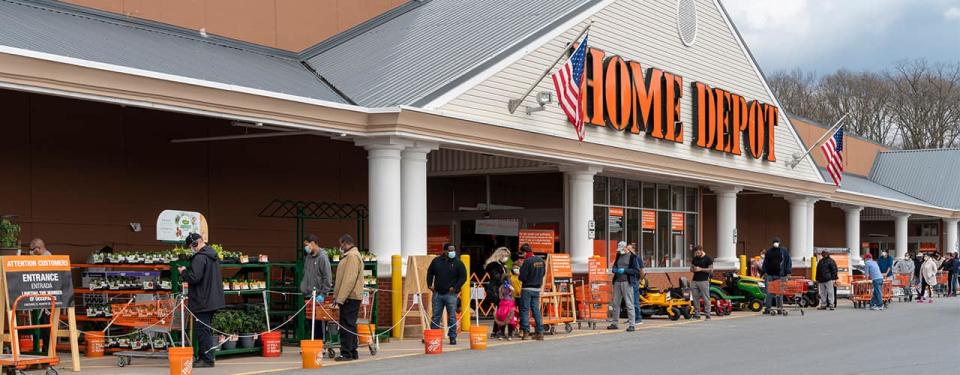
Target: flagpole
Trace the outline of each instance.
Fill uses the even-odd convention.
[[[794,155],[793,160],[788,162],[788,166],[793,170],[813,149],[818,147],[827,136],[832,136],[836,130],[842,127],[842,123],[845,118],[850,114],[846,113],[833,125],[808,149],[800,156]]]
[[[566,46],[562,53],[543,73],[529,88],[521,98],[509,100],[508,105],[509,113],[513,114],[520,105],[532,92],[536,87],[553,69],[558,62],[561,61],[566,54],[568,48]],[[585,35],[592,25],[593,21],[590,22],[580,33],[574,40],[575,42],[580,40],[583,35]]]

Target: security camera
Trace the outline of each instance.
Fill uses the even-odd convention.
[[[541,107],[552,102],[552,93],[548,92],[539,92],[537,95],[537,101],[538,103]]]

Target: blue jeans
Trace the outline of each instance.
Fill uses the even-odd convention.
[[[536,326],[536,333],[543,333],[542,318],[539,304],[540,302],[540,292],[531,290],[522,289],[521,294],[519,310],[520,317],[519,318],[522,332],[526,332],[529,333],[529,317],[528,312],[532,311],[532,313]]]
[[[765,299],[765,310],[769,311],[772,307],[781,308],[783,307],[783,295],[771,295],[766,287],[768,287],[771,281],[783,279],[779,276],[766,275],[764,276],[765,286],[766,286],[763,290],[766,296]]]
[[[870,303],[871,307],[883,307],[882,293],[883,279],[874,279],[872,281],[873,289],[871,301]]]
[[[635,319],[636,323],[642,322],[642,317],[639,302],[639,283],[632,283],[634,294],[634,301],[635,315]]]
[[[457,335],[456,330],[457,326],[456,317],[457,294],[453,293],[442,294],[434,293],[432,299],[432,308],[431,329],[437,329],[441,328],[440,321],[444,309],[446,309],[447,315],[448,336],[454,339]]]

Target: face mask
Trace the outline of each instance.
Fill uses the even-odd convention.
[[[312,252],[310,247],[309,245],[305,245],[304,248],[305,253],[309,253],[308,254]]]
[[[456,252],[454,251],[448,251],[448,257],[452,259],[455,258],[456,254]]]
[[[513,268],[513,272],[516,274],[518,274],[520,269],[518,267],[514,267],[516,268]]]
[[[780,247],[780,243],[778,242],[774,242],[773,245],[773,247],[779,248]]]
[[[626,250],[624,249],[619,249],[618,251],[619,255],[620,253],[621,255],[626,253]]]

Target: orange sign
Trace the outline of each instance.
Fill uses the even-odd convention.
[[[646,210],[642,210],[642,229],[646,231],[656,231],[656,211]]]
[[[519,232],[519,244],[529,244],[532,249],[535,253],[554,253],[555,232],[550,229],[521,229]]]
[[[684,214],[681,212],[671,212],[671,230],[674,232],[678,232],[683,233],[685,225],[684,224]]]
[[[552,254],[547,258],[550,262],[549,267],[550,267],[551,275],[554,279],[559,278],[573,278],[570,256],[569,254]]]
[[[618,55],[608,55],[602,50],[590,48],[587,55],[581,101],[585,122],[601,127],[609,127],[615,131],[639,134],[642,130],[648,137],[683,143],[683,125],[680,101],[683,95],[683,77],[655,68],[643,68],[639,62],[626,60]],[[694,81],[691,86],[693,95],[693,144],[699,147],[737,155],[741,154],[741,138],[749,156],[775,162],[774,138],[774,127],[778,126],[779,112],[778,107],[753,100],[748,100],[738,95]]]
[[[937,250],[937,244],[935,243],[920,243],[919,246],[919,251],[922,252],[936,252]]]
[[[588,259],[588,282],[600,282],[609,280],[609,275],[606,269],[606,259],[598,256],[594,256]]]
[[[610,216],[623,217],[624,215],[624,209],[619,207],[610,207],[609,210],[609,214]]]
[[[3,272],[35,272],[58,271],[65,271],[69,272],[71,270],[69,256],[6,256],[2,258],[3,260]]]
[[[440,255],[443,251],[443,245],[446,243],[450,243],[450,230],[449,226],[428,226],[427,241],[427,246],[428,254],[435,255]]]

